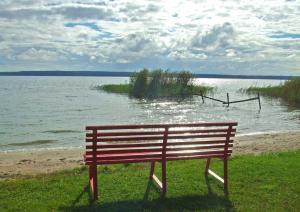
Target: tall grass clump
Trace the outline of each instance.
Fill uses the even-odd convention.
[[[169,97],[182,98],[189,97],[195,94],[205,94],[213,89],[210,87],[193,84],[194,78],[193,74],[187,71],[175,72],[171,72],[167,70],[158,69],[151,71],[147,69],[142,69],[131,76],[128,84],[111,84],[99,86],[96,86],[96,89],[103,90],[107,92],[117,93],[122,94],[127,94],[131,97],[138,98],[143,98],[152,99],[156,98]]]
[[[206,93],[212,89],[209,87],[201,86],[197,86],[193,84],[194,77],[192,73],[187,71],[173,72],[165,71],[161,69],[150,71],[148,69],[144,69],[131,76],[129,86],[130,86],[129,91],[129,95],[133,97],[140,98],[148,98],[171,97],[187,97],[192,95],[196,93]]]
[[[265,96],[273,97],[277,97],[282,99],[291,105],[295,105],[300,106],[300,79],[296,78],[298,79],[293,79],[285,81],[283,84],[276,86],[258,87],[252,86],[247,89],[246,90],[247,93],[259,93]]]

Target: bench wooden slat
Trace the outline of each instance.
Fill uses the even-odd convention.
[[[97,149],[114,148],[129,148],[148,147],[155,147],[162,146],[162,142],[146,142],[142,143],[127,143],[123,144],[121,143],[107,144],[95,145],[96,150]],[[181,141],[176,142],[174,141],[167,143],[167,146],[171,146],[188,145],[192,145],[211,144],[216,144],[225,143],[225,140],[201,140],[203,141],[198,141],[180,142]],[[88,145],[87,144],[86,149],[92,149],[94,148],[93,145]],[[229,140],[229,144],[232,144],[233,140]]]
[[[156,158],[160,157],[161,159],[162,153],[160,152],[149,152],[145,153],[136,153],[120,154],[102,155],[97,154],[96,156],[96,160],[108,160],[125,159],[132,159],[149,158]],[[93,161],[93,156],[91,155],[86,155],[86,161]]]
[[[99,138],[95,139],[91,138],[87,138],[86,141],[87,142],[95,142],[93,141],[100,142],[107,142],[116,141],[114,142],[121,141],[139,141],[144,140],[142,141],[157,140],[162,140],[163,138],[163,136],[142,136],[138,137],[121,137]]]
[[[173,148],[169,148],[165,149],[168,151],[172,151],[172,152],[176,151],[191,150],[196,150],[213,149],[224,149],[225,145],[200,145],[202,146],[196,145],[198,146],[188,146]],[[229,144],[228,147],[231,148],[233,147],[233,144]]]
[[[109,142],[116,141],[114,142],[121,141],[142,141],[157,140],[161,140],[165,137],[161,136],[138,136],[136,137],[121,137],[97,138],[98,139],[88,138],[87,137],[86,142],[94,142],[92,141],[101,142]],[[199,138],[203,138],[226,137],[227,134],[204,134],[194,135],[190,134],[192,135],[187,135],[171,136],[167,136],[167,139],[184,139]],[[233,135],[235,134],[230,134],[231,137],[235,136]]]
[[[117,131],[119,132],[100,132],[96,134],[98,138],[99,137],[118,136],[125,136],[142,135],[160,135],[164,134],[164,131],[139,131],[127,132],[123,132]],[[221,128],[219,129],[201,130],[177,130],[169,131],[168,134],[184,134],[189,133],[193,134],[198,133],[211,133],[226,132],[229,130],[227,129]],[[88,133],[87,132],[86,137],[93,137],[96,135],[92,133]],[[233,129],[232,132],[236,132],[236,129]]]
[[[116,149],[110,150],[112,149],[106,150],[100,150],[96,151],[96,154],[102,154],[100,155],[111,154],[118,154],[135,153],[139,153],[156,152],[162,152],[162,147],[158,148],[150,148],[144,149],[146,148],[140,149],[136,149],[138,148],[132,149],[133,148],[127,149]],[[94,153],[91,151],[87,151],[86,153],[87,155],[91,155]]]
[[[167,143],[167,146],[172,146],[187,145],[191,145],[208,144],[213,144],[224,143],[227,141],[223,140],[199,140],[195,141],[183,141],[185,142],[176,141],[176,142],[174,141]],[[229,144],[232,144],[233,140],[229,140]]]
[[[167,160],[169,161],[182,160],[186,160],[201,159],[216,158],[222,158],[220,159],[224,158],[224,154],[212,154],[210,155],[202,155],[190,156],[172,157],[168,157]]]
[[[178,157],[191,156],[200,155],[204,155],[208,156],[206,155],[219,154],[228,155],[228,153],[232,153],[232,150],[228,150],[227,153],[222,150],[212,150],[210,151],[188,151],[172,152],[173,153],[167,152],[166,155],[167,160],[169,156],[170,157]]]
[[[150,158],[154,158],[161,157],[163,153],[159,152],[149,152],[145,153],[137,152],[130,152],[132,153],[122,154],[97,154],[96,157],[97,160],[102,160],[131,159]],[[166,158],[171,157],[191,156],[200,155],[205,155],[220,154],[227,155],[232,152],[232,150],[228,150],[226,154],[223,150],[212,150],[210,151],[190,151],[172,152],[173,153],[167,152],[166,154]],[[91,155],[86,155],[86,161],[93,161],[93,156]]]
[[[106,160],[98,160],[97,159],[96,164],[102,165],[109,164],[115,164],[134,163],[138,163],[155,161],[157,162],[161,162],[161,157],[156,157],[158,158],[144,158],[128,159],[124,159]],[[224,154],[213,154],[209,155],[200,155],[188,156],[182,157],[184,156],[178,157],[168,157],[167,159],[168,161],[183,160],[201,159],[214,158],[224,158]],[[85,165],[93,165],[93,161],[86,161]]]
[[[161,157],[156,157],[158,158],[144,158],[140,159],[142,158],[136,159],[126,159],[118,160],[120,159],[110,160],[97,160],[96,163],[101,165],[110,164],[118,164],[122,163],[120,164],[129,163],[135,163],[150,162],[154,161],[159,162],[161,161]],[[93,165],[93,162],[92,161],[88,161],[87,160],[86,165]]]
[[[137,131],[127,132],[123,132],[117,131],[119,132],[100,132],[96,134],[98,138],[99,137],[118,136],[126,136],[143,135],[161,135],[165,132],[163,131]],[[87,132],[86,137],[92,137],[96,135],[92,133],[88,133]]]
[[[95,145],[95,148],[99,149],[108,148],[128,148],[145,147],[153,147],[162,146],[162,142],[146,142],[142,143],[130,143],[120,144],[122,143],[107,144]],[[86,149],[92,149],[94,148],[93,145],[88,145],[87,144]]]
[[[102,155],[109,154],[116,154],[129,153],[136,152],[134,153],[151,152],[160,152],[162,151],[162,147],[158,148],[136,148],[124,149],[126,148],[120,149],[103,149],[96,151],[96,154],[104,154]],[[175,151],[192,150],[215,149],[219,149],[223,148],[224,150],[225,145],[223,144],[219,145],[201,145],[178,147],[169,147],[165,149],[168,151]],[[87,151],[86,154],[87,155],[91,155],[95,152],[91,151]],[[231,144],[227,146],[229,147],[233,147],[233,145]]]
[[[202,122],[204,123],[200,123],[182,124],[158,124],[138,125],[112,125],[88,126],[87,125],[86,130],[103,130],[122,129],[134,129],[153,128],[163,128],[170,127],[168,128],[183,127],[204,127],[223,126],[237,126],[237,123],[235,122],[212,122],[206,123],[208,122]]]
[[[171,139],[182,139],[197,138],[213,138],[226,137],[227,134],[200,134],[198,135],[185,135],[173,136],[169,136],[166,138]],[[230,134],[231,137],[235,136],[233,135],[235,134]]]

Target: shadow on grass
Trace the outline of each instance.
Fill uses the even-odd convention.
[[[212,192],[212,190],[208,178],[205,179],[208,189],[208,193],[201,195],[188,195],[176,197],[168,197],[164,198],[160,197],[153,199],[149,198],[150,191],[151,192],[159,193],[161,191],[150,181],[148,182],[146,190],[143,199],[129,200],[120,201],[104,203],[99,200],[93,203],[89,190],[88,184],[84,189],[76,198],[70,206],[71,207],[62,207],[58,210],[69,211],[139,211],[143,210],[168,211],[197,210],[210,210],[233,211],[234,209],[232,202],[224,195],[218,195]],[[90,200],[89,204],[83,205],[79,205],[77,204],[80,200],[87,192]]]

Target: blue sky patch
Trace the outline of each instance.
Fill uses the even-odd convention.
[[[104,31],[103,30],[100,26],[99,28],[96,23],[92,22],[80,23],[69,22],[63,25],[66,27],[72,27],[70,28],[78,26],[84,26],[96,31],[101,32],[100,38],[110,38],[112,37],[112,33]]]
[[[64,26],[69,27],[84,26],[92,29],[97,31],[101,31],[98,27],[94,22],[88,23],[90,22],[84,23],[74,23],[71,22],[64,24]]]
[[[300,34],[298,33],[290,33],[279,31],[274,33],[269,37],[274,38],[280,38],[278,39],[283,38],[289,38],[296,39],[300,38]]]

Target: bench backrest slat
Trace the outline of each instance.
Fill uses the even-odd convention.
[[[95,138],[97,139],[92,138],[88,138],[87,137],[86,142],[94,142],[92,141],[101,142],[105,142],[130,141],[137,141],[142,140],[146,141],[153,140],[161,140],[165,137],[163,136],[136,136],[134,137],[112,137],[106,138],[108,137],[100,138]],[[180,135],[172,136],[168,135],[167,137],[168,141],[170,139],[178,139],[197,138],[210,138],[221,137],[225,137],[228,135],[226,134],[221,134],[217,133],[219,134],[200,134],[196,135],[192,134],[188,135]],[[234,134],[230,134],[230,136],[234,137]]]
[[[237,123],[235,122],[202,122],[204,123],[200,123],[182,124],[159,124],[139,125],[114,125],[94,126],[88,126],[87,125],[86,130],[107,130],[126,129],[159,129],[157,128],[165,129],[165,127],[173,128],[180,127],[201,127],[226,126],[237,126]]]
[[[103,143],[96,146],[97,149],[104,149],[109,148],[107,149],[114,148],[128,148],[147,147],[154,147],[161,146],[162,144],[158,142],[144,142],[142,143],[117,143],[111,144],[113,143],[107,144],[105,144]],[[184,145],[188,145],[207,144],[220,144],[220,143],[224,144],[225,142],[224,138],[223,140],[206,140],[196,141],[184,142]],[[183,145],[183,143],[179,141],[177,142],[172,142],[168,143],[167,141],[167,146],[170,146]],[[91,145],[86,145],[86,149],[88,150],[93,149],[93,146]],[[229,143],[232,143],[233,141],[234,140],[229,140]]]
[[[131,132],[103,132],[97,133],[97,137],[103,137],[120,136],[128,136],[147,135],[163,135],[164,133],[164,131],[133,131]],[[226,128],[222,129],[218,129],[200,130],[179,130],[169,131],[168,134],[175,134],[194,133],[209,133],[226,132],[229,130]],[[92,133],[87,133],[86,136],[87,138],[91,138],[95,135]],[[235,132],[236,131],[235,129],[231,132]]]
[[[108,137],[93,139],[95,138],[88,138],[87,137],[86,142],[91,142],[95,141],[100,142],[110,142],[127,141],[137,141],[142,140],[146,141],[155,140],[162,140],[163,138],[163,136],[140,136],[138,137],[114,137],[106,138]]]

